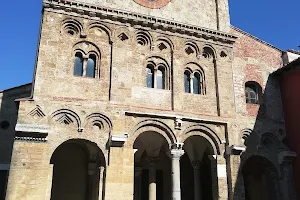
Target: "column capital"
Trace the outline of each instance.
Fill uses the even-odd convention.
[[[180,157],[184,154],[184,150],[182,148],[184,144],[182,143],[175,143],[171,145],[170,152],[169,152],[171,159],[180,159]]]
[[[297,155],[295,152],[289,151],[283,151],[279,153],[278,158],[280,164],[291,163],[293,162]]]
[[[155,166],[160,160],[160,158],[158,157],[147,157],[147,160],[150,166]]]
[[[194,160],[196,161],[192,161],[191,163],[194,170],[200,170],[202,163],[200,160]]]

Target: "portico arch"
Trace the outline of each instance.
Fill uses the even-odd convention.
[[[102,199],[102,188],[99,188],[99,181],[103,178],[102,174],[104,171],[106,165],[105,158],[102,151],[100,149],[96,144],[87,140],[79,139],[72,139],[63,143],[56,148],[52,155],[50,160],[50,164],[53,164],[53,174],[52,178],[51,199],[56,200],[62,199],[67,200],[98,200],[100,195]],[[101,187],[104,185],[100,183]]]
[[[132,130],[129,134],[128,142],[125,143],[126,147],[132,147],[137,138],[141,134],[149,131],[157,133],[161,135],[166,139],[167,143],[171,146],[172,144],[177,142],[176,136],[175,135],[170,127],[164,123],[158,120],[151,119],[147,119],[138,123]]]
[[[210,144],[213,150],[213,155],[220,155],[220,148],[221,140],[214,131],[209,128],[209,127],[202,125],[192,125],[185,130],[180,138],[180,141],[184,143],[189,137],[194,136],[199,136],[205,138]]]
[[[167,155],[170,150],[170,145],[175,141],[175,137],[171,130],[166,125],[161,122],[154,120],[145,120],[138,124],[134,131],[130,137],[129,141],[134,141],[132,145],[135,151],[134,162],[134,200],[142,200],[146,199],[153,200],[171,200],[171,162]]]
[[[278,177],[278,173],[273,163],[266,158],[262,156],[257,155],[253,155],[244,162],[242,166],[242,173],[244,182],[245,194],[245,200],[278,200],[278,185],[279,181]]]
[[[192,200],[190,199],[199,200],[213,200],[213,193],[217,192],[212,188],[213,182],[217,179],[216,171],[212,170],[216,168],[216,163],[211,160],[209,156],[216,155],[218,154],[218,150],[213,141],[210,137],[202,132],[196,131],[191,131],[188,138],[187,135],[184,140],[184,144],[183,148],[185,153],[181,159],[180,163],[181,175],[181,186],[182,190],[181,192],[182,200]]]

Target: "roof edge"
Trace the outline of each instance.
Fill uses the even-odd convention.
[[[32,84],[33,83],[27,83],[25,84],[24,84],[10,88],[2,90],[0,90],[0,94],[1,93],[5,91],[16,89],[22,87],[28,86]]]
[[[262,40],[255,36],[245,31],[244,31],[237,27],[232,25],[230,25],[232,29],[233,29],[245,35],[250,37],[255,40],[261,43],[270,47],[279,51],[283,53],[284,51],[281,49],[267,42]]]

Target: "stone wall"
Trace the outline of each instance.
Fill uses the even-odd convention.
[[[53,152],[63,143],[73,139],[90,141],[96,144],[103,153],[105,160],[105,198],[110,200],[131,199],[133,194],[134,152],[133,145],[137,137],[144,132],[150,131],[158,133],[164,137],[170,146],[176,143],[184,143],[189,136],[197,135],[205,138],[213,149],[218,179],[214,181],[214,191],[222,199],[243,199],[244,190],[235,186],[240,183],[242,164],[253,155],[263,156],[271,160],[277,168],[281,168],[273,148],[288,150],[280,144],[285,134],[279,93],[279,89],[269,73],[281,66],[281,51],[238,29],[232,27],[230,35],[216,31],[197,33],[191,33],[189,29],[163,30],[163,26],[152,27],[147,23],[139,23],[113,18],[103,18],[91,13],[79,13],[48,4],[45,8],[44,12],[33,99],[20,102],[17,128],[24,134],[17,137],[15,143],[8,189],[8,199],[25,199],[49,199],[51,188],[52,166],[50,162]],[[97,54],[97,76],[92,78],[73,76],[74,56],[77,49],[86,52],[92,51]],[[145,70],[148,62],[163,64],[166,68],[166,89],[147,88]],[[201,70],[205,76],[205,94],[192,94],[184,92],[184,72],[187,67],[192,71]],[[244,85],[246,81],[256,81],[263,89],[263,103],[259,105],[250,105],[245,103]],[[265,133],[272,133],[280,145],[271,147],[263,146],[261,141],[268,137]],[[242,146],[246,148],[242,155],[231,155],[227,148],[233,145]],[[126,138],[124,144],[118,147],[111,145],[111,135]],[[167,9],[181,2],[176,0],[162,9]],[[122,5],[102,2],[118,8]],[[139,6],[132,1],[132,10]],[[30,192],[27,185],[22,183],[30,183]],[[40,182],[46,183],[41,188]],[[122,1],[126,6],[128,1]],[[184,9],[190,9],[187,5]],[[39,175],[38,179],[33,175]]]
[[[114,9],[118,9],[120,13],[125,12],[134,13],[140,15],[144,15],[148,17],[158,18],[186,24],[190,24],[196,26],[228,32],[230,28],[228,5],[228,0],[201,0],[200,2],[195,0],[172,0],[174,1],[164,0],[155,1],[148,7],[154,7],[162,2],[165,2],[162,5],[168,4],[162,8],[156,9],[146,7],[141,5],[146,1],[142,0],[125,0],[121,1],[117,0],[109,0],[111,1],[103,0],[78,0],[76,1],[72,1],[72,5],[75,7],[81,7],[81,3],[84,5],[89,4],[90,10],[93,12],[98,9],[103,9],[107,10]],[[66,4],[70,4],[68,1]]]
[[[9,164],[11,159],[12,147],[15,134],[15,130],[14,129],[17,121],[18,115],[18,102],[14,100],[21,98],[28,97],[29,97],[31,92],[31,84],[21,86],[2,91],[0,91],[0,125],[1,123],[0,132],[0,164]]]

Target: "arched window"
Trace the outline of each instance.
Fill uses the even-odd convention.
[[[165,71],[163,67],[159,67],[156,74],[157,88],[160,89],[165,89]]]
[[[146,72],[146,87],[149,88],[154,88],[154,67],[151,65],[147,65]]]
[[[193,85],[193,93],[196,94],[200,94],[201,88],[200,89],[201,79],[200,81],[201,77],[200,74],[196,72],[195,74],[194,72]]]
[[[74,75],[77,76],[82,76],[83,74],[83,58],[82,53],[78,52],[75,54],[74,67]]]
[[[86,70],[86,76],[89,77],[95,78],[96,61],[96,56],[93,54],[91,54],[88,59],[87,61]]]
[[[259,101],[261,93],[261,88],[258,83],[250,81],[245,84],[245,93],[246,103],[251,104],[259,104]]]
[[[186,93],[190,93],[191,92],[190,81],[190,76],[191,74],[187,69],[184,73],[184,89]]]

